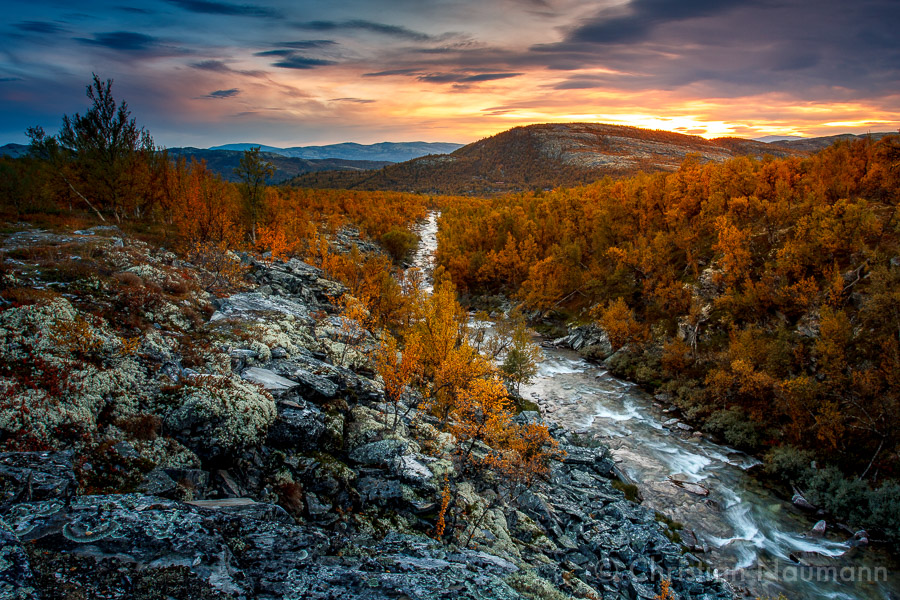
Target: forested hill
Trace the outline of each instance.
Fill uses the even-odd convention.
[[[779,140],[770,143],[774,146],[780,146],[784,148],[809,152],[815,152],[826,148],[839,141],[852,141],[858,139],[869,139],[876,141],[881,139],[886,136],[896,134],[896,132],[880,132],[857,135],[848,133],[822,137]]]
[[[275,167],[275,174],[269,181],[276,184],[305,173],[327,170],[340,172],[345,171],[359,171],[377,169],[391,163],[386,161],[348,160],[331,158],[325,159],[309,159],[290,157],[268,152],[260,152],[261,158]],[[203,149],[185,147],[167,149],[170,158],[175,159],[182,157],[188,162],[192,160],[205,161],[210,170],[221,175],[227,181],[238,181],[234,171],[244,153],[237,150]]]
[[[698,154],[702,162],[721,162],[738,155],[762,156],[767,153],[777,157],[801,155],[800,150],[736,138],[720,138],[708,140],[702,137],[634,127],[588,123],[542,124],[515,128],[465,146],[448,155],[430,155],[374,171],[360,172],[320,172],[301,175],[290,182],[302,187],[325,187],[355,189],[477,194],[578,185],[593,181],[606,175],[619,176],[644,171],[674,171],[689,154]]]

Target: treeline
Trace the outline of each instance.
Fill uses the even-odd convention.
[[[216,245],[229,249],[254,250],[282,255],[305,254],[305,248],[319,244],[319,233],[332,234],[348,224],[358,228],[364,236],[376,241],[386,240],[389,251],[399,259],[415,246],[416,238],[409,233],[410,224],[422,218],[439,199],[393,192],[368,192],[282,188],[266,185],[273,168],[256,149],[246,152],[234,174],[240,183],[227,182],[200,161],[171,160],[164,148],[156,147],[149,132],[136,124],[125,102],[117,104],[112,94],[111,81],[102,81],[96,76],[86,92],[92,106],[83,114],[65,116],[58,135],[49,135],[38,127],[27,130],[32,141],[29,155],[21,158],[0,157],[0,209],[10,220],[41,215],[44,220],[57,216],[59,222],[83,217],[156,234],[172,240],[183,249],[199,245]]]
[[[786,475],[837,514],[880,515],[899,531],[895,508],[900,507],[900,486],[890,483],[872,493],[862,481],[877,485],[896,477],[900,459],[900,244],[900,136],[837,144],[809,158],[762,159],[738,158],[719,165],[687,160],[675,174],[643,174],[615,181],[610,178],[582,188],[459,201],[447,207],[440,222],[438,260],[462,290],[477,294],[506,293],[533,309],[579,315],[604,325],[616,354],[608,361],[612,368],[670,396],[683,412],[729,443],[755,452],[768,452],[770,470]],[[834,469],[809,469],[813,459]]]

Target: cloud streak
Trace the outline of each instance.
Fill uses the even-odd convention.
[[[411,41],[431,41],[442,38],[442,36],[434,36],[407,28],[403,26],[385,24],[366,20],[349,20],[340,22],[332,21],[312,21],[296,23],[295,26],[299,29],[318,31],[358,30]]]
[[[272,66],[287,69],[307,70],[334,64],[334,61],[293,54],[289,54],[280,60],[272,63]]]
[[[95,33],[92,38],[87,38],[79,37],[74,39],[83,44],[102,47],[113,50],[125,52],[143,52],[151,50],[158,45],[158,41],[155,37],[136,32],[124,31],[113,31],[115,32]]]
[[[209,0],[168,0],[166,1],[186,11],[203,14],[221,15],[243,17],[266,18],[278,18],[283,16],[279,11],[266,7],[247,4],[234,4]]]
[[[24,22],[18,23],[14,26],[19,30],[30,33],[49,34],[55,34],[65,32],[66,28],[56,23],[41,21],[26,21]]]
[[[205,95],[203,98],[214,99],[225,99],[234,97],[240,94],[240,90],[237,88],[229,88],[231,89],[216,90]]]

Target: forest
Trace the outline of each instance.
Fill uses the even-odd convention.
[[[614,373],[627,376],[675,403],[685,416],[735,447],[766,455],[766,471],[802,487],[832,513],[898,533],[900,446],[900,308],[900,136],[838,143],[808,158],[736,158],[721,164],[704,164],[689,158],[676,173],[643,174],[615,180],[610,177],[584,187],[493,198],[463,198],[446,207],[440,223],[438,261],[462,291],[474,296],[501,294],[520,300],[535,317],[598,324],[607,334],[614,354],[605,361]]]

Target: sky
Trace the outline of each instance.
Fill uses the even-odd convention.
[[[262,0],[250,3],[209,0],[155,0],[125,3],[114,0],[34,0],[6,3],[0,37],[0,143],[26,141],[23,130],[36,124],[55,134],[64,115],[84,112],[89,103],[84,93],[93,73],[113,80],[114,97],[126,100],[139,125],[147,127],[158,145],[202,147],[237,142],[290,146],[346,142],[417,141],[470,142],[516,126],[547,122],[603,122],[661,129],[706,136],[826,135],[897,130],[900,125],[900,2],[894,0]]]

